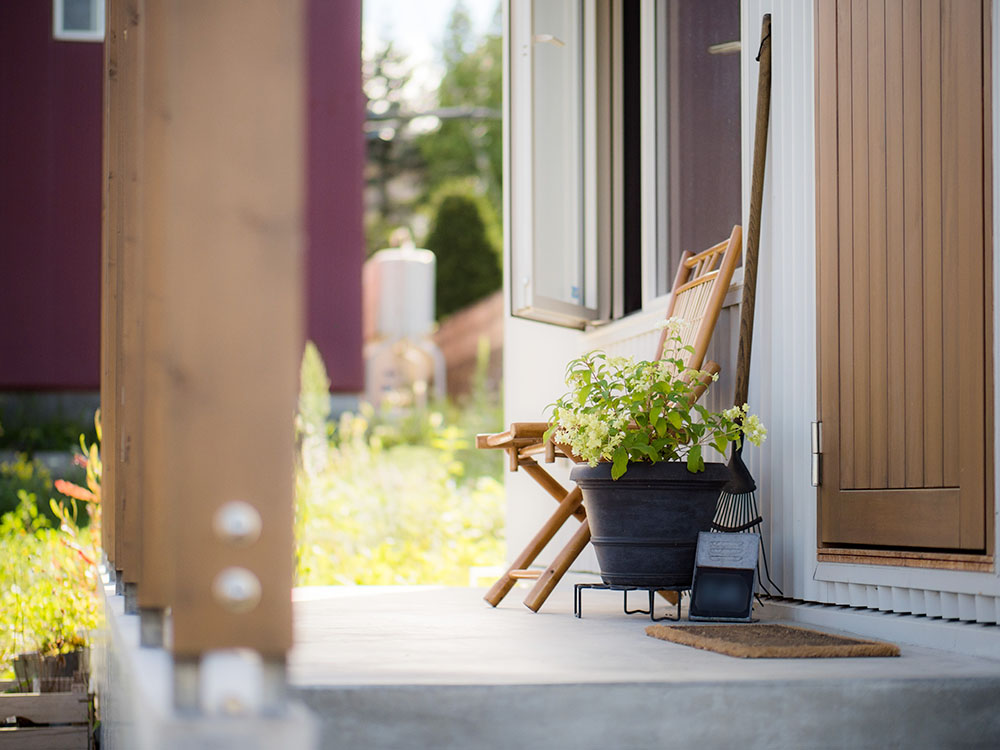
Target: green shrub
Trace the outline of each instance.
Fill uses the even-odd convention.
[[[20,503],[19,493],[23,491],[42,498],[46,501],[52,494],[52,476],[48,469],[37,459],[30,459],[25,453],[17,453],[13,461],[0,461],[0,515],[14,511]],[[54,520],[54,516],[49,515],[49,520]]]
[[[67,528],[75,513],[75,503],[61,506],[68,522],[52,529],[45,516],[38,511],[35,496],[21,490],[21,503],[15,511],[6,514],[0,522],[0,549],[6,562],[0,577],[0,671],[9,673],[11,662],[18,654],[35,651],[50,655],[67,652],[88,645],[89,635],[99,624],[99,609],[96,591],[98,576],[93,554],[94,531]]]
[[[11,676],[11,661],[20,653],[36,651],[49,655],[70,651],[88,644],[90,633],[99,625],[100,611],[97,595],[98,573],[96,564],[100,538],[100,462],[97,445],[83,446],[86,457],[87,489],[62,480],[55,481],[55,488],[66,497],[61,500],[47,500],[49,516],[38,509],[38,495],[24,488],[17,489],[18,505],[0,518],[0,551],[4,564],[0,569],[0,675]],[[89,509],[90,525],[81,529],[80,518],[84,508]]]
[[[39,512],[55,523],[57,519],[49,504],[49,499],[53,497],[53,479],[57,485],[61,479],[68,479],[74,482],[82,482],[86,472],[78,464],[70,467],[57,478],[53,477],[52,473],[38,458],[30,458],[27,454],[17,453],[12,461],[0,461],[0,516],[17,508],[20,502],[19,492],[23,490],[38,497],[40,505]],[[89,511],[87,506],[81,506],[79,524],[86,527],[89,522]]]
[[[440,319],[502,288],[502,275],[499,246],[494,233],[488,229],[487,220],[490,210],[487,201],[470,190],[454,188],[443,193],[438,202],[431,230],[424,244],[436,254],[436,316]]]
[[[10,422],[0,429],[0,450],[8,450],[27,453],[31,455],[39,451],[70,451],[76,446],[82,432],[88,443],[96,442],[96,437],[93,426],[67,417],[51,417],[44,421],[32,422]]]

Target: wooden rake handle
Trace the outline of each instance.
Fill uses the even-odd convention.
[[[769,121],[771,78],[771,14],[765,14],[762,20],[756,117],[750,210],[744,266],[743,291],[741,307],[734,404],[739,405],[746,403],[748,398],[756,284],[765,167]]]

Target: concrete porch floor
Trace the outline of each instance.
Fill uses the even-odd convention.
[[[900,658],[838,659],[739,659],[648,638],[644,633],[649,617],[623,614],[620,593],[584,590],[584,618],[572,617],[572,587],[562,586],[538,615],[524,609],[517,589],[494,611],[481,598],[484,590],[423,587],[340,587],[295,590],[296,645],[290,657],[290,679],[295,693],[321,717],[323,747],[406,748],[639,748],[663,744],[705,747],[998,747],[1000,740],[1000,631],[995,658],[977,658],[900,643]],[[787,618],[781,607],[766,607],[756,613],[763,622]],[[645,605],[645,595],[636,592],[629,606]]]

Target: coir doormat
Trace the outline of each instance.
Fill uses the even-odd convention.
[[[841,657],[881,657],[900,656],[899,647],[890,643],[838,636],[809,629],[778,624],[734,624],[729,625],[681,626],[650,625],[645,629],[648,636],[741,658],[818,658]]]

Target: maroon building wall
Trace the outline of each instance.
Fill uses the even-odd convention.
[[[0,389],[97,389],[99,380],[101,180],[102,43],[53,41],[50,0],[4,0],[0,5],[0,305]]]
[[[363,215],[363,170],[365,154],[363,137],[364,105],[361,75],[361,0],[309,0],[308,45],[309,64],[307,228],[309,232],[306,287],[307,305],[307,332],[323,355],[334,391],[357,392],[363,390],[361,269],[364,258]]]
[[[102,44],[52,40],[51,0],[3,0],[0,4],[0,270],[0,390],[96,390],[99,386],[101,179]],[[361,0],[309,0],[307,30],[309,47],[307,333],[316,342],[329,368],[333,391],[360,391],[363,383],[361,324],[361,267],[363,259],[362,189],[364,109],[361,86]]]

